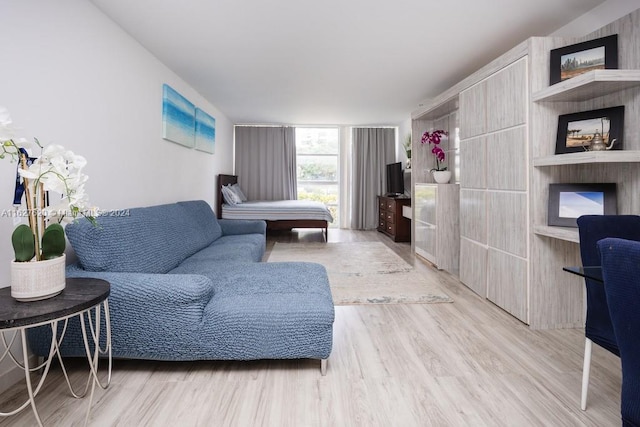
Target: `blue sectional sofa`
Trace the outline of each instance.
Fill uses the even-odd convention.
[[[236,360],[312,358],[326,361],[331,351],[334,308],[326,271],[322,265],[311,263],[263,263],[266,224],[262,221],[219,220],[205,201],[190,201],[150,207],[130,209],[125,216],[100,216],[97,228],[84,219],[66,227],[66,233],[79,261],[67,267],[67,277],[93,277],[108,280],[111,285],[110,305],[113,357],[122,358],[165,360]],[[62,347],[64,356],[84,356],[79,321],[69,325]],[[50,331],[40,327],[29,334],[31,349],[40,357],[49,353]]]

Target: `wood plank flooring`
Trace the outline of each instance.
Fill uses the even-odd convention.
[[[478,297],[448,274],[435,272],[429,265],[413,258],[408,244],[395,243],[379,233],[329,229],[329,241],[382,241],[433,281],[435,277],[455,302],[450,304],[370,305],[336,307],[333,351],[329,360],[327,377],[320,376],[319,361],[189,362],[114,361],[112,386],[106,391],[97,390],[89,425],[104,426],[597,426],[618,426],[621,378],[619,358],[594,345],[588,406],[584,412],[579,409],[584,334],[582,329],[534,331],[489,302]],[[73,426],[83,424],[89,399],[75,400],[69,395],[59,370],[55,370],[47,380],[45,388],[37,399],[39,411],[46,426]],[[321,241],[319,231],[295,231],[269,235],[268,250],[278,241]],[[6,410],[27,392],[20,383],[0,396],[0,410]],[[35,418],[29,409],[18,415],[0,420],[2,426],[35,425]],[[84,365],[74,362],[72,379],[78,382],[84,379]]]

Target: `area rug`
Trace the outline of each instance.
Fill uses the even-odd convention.
[[[380,242],[295,243],[284,243],[276,242],[268,258],[268,262],[299,261],[322,263],[327,270],[335,305],[412,303],[435,303],[454,302],[451,298],[439,288],[433,280],[417,271],[389,248]]]

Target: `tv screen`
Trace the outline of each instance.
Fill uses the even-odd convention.
[[[389,164],[386,167],[386,186],[387,194],[392,195],[399,195],[404,194],[404,176],[401,162]]]

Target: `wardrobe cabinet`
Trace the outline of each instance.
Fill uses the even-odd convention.
[[[640,214],[640,120],[636,120],[640,105],[640,37],[637,24],[640,20],[640,9],[584,37],[573,39],[554,37],[533,37],[518,45],[434,98],[420,109],[412,113],[413,140],[418,142],[422,132],[440,128],[441,117],[456,115],[459,138],[459,280],[472,290],[535,329],[574,327],[584,327],[584,281],[561,270],[564,266],[581,264],[577,228],[547,226],[549,185],[553,183],[598,183],[613,182],[617,184],[617,210],[619,214]],[[559,115],[612,107],[625,105],[623,150],[562,154],[554,154]],[[549,84],[549,56],[552,49],[607,36],[618,34],[618,70],[594,70],[553,85]],[[417,254],[434,250],[416,238],[415,249]],[[418,183],[414,182],[414,200],[418,202]],[[439,229],[437,225],[424,235]]]

